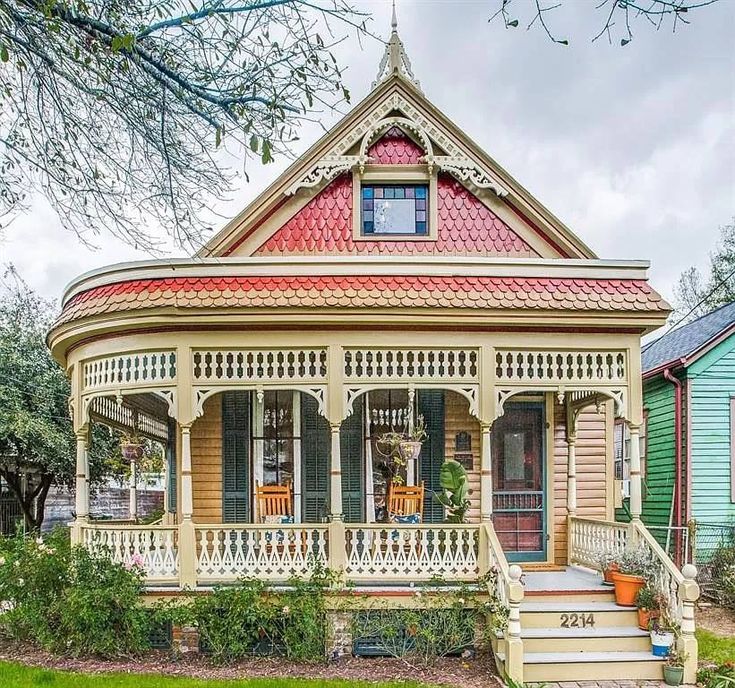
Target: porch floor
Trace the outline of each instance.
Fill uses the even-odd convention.
[[[603,584],[601,577],[597,572],[577,566],[569,566],[561,571],[526,571],[523,575],[523,581],[526,593],[559,592],[611,592],[612,588]]]

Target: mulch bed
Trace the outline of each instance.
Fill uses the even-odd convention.
[[[167,652],[150,652],[140,657],[124,660],[79,659],[59,657],[26,645],[1,643],[0,648],[0,659],[37,667],[96,674],[113,672],[121,673],[159,674],[171,676],[184,676],[201,679],[237,679],[263,677],[272,677],[357,680],[373,682],[394,681],[418,681],[428,684],[460,688],[483,688],[500,687],[492,657],[484,654],[469,659],[455,658],[441,658],[432,667],[414,663],[406,659],[344,657],[326,664],[311,664],[290,662],[282,658],[252,657],[224,667],[212,665],[202,654],[192,654],[176,657]]]
[[[696,610],[695,617],[695,621],[698,628],[702,628],[721,636],[735,636],[735,611],[731,610],[715,605],[702,605]]]

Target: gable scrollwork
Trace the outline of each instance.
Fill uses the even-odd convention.
[[[495,176],[472,159],[444,132],[431,122],[401,94],[395,92],[361,120],[334,145],[327,155],[318,160],[305,174],[288,188],[286,194],[292,195],[302,188],[313,188],[331,181],[340,174],[358,168],[361,173],[370,161],[367,150],[378,134],[393,126],[398,126],[416,138],[426,153],[422,160],[431,170],[435,167],[450,174],[473,190],[490,190],[500,197],[508,196],[509,191]],[[354,156],[347,153],[359,146],[359,154]],[[437,151],[444,152],[440,156]]]

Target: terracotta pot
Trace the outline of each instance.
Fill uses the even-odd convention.
[[[639,576],[620,573],[619,571],[614,571],[612,575],[615,591],[615,596],[616,604],[628,607],[636,607],[636,598],[638,593],[645,585],[645,579]]]
[[[659,616],[659,612],[656,610],[651,610],[643,608],[638,608],[638,618],[639,628],[648,632],[650,620]]]
[[[618,570],[618,565],[613,562],[603,572],[603,583],[610,585],[613,585],[613,581],[612,574]]]

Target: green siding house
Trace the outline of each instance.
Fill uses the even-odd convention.
[[[735,303],[731,303],[682,327],[669,332],[643,348],[642,359],[645,431],[642,435],[644,466],[643,519],[664,544],[667,526],[686,526],[692,521],[705,525],[735,525]],[[623,425],[615,428],[616,476],[621,480],[622,494],[626,496],[628,442]],[[624,498],[617,517],[626,520],[628,501]]]

